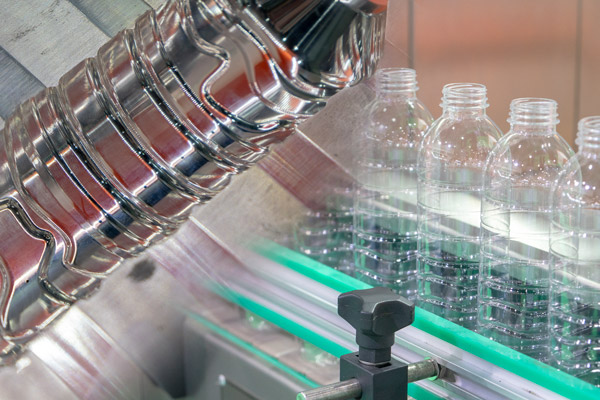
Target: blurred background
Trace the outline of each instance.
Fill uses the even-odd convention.
[[[505,133],[508,129],[507,118],[510,100],[519,97],[545,97],[557,100],[559,104],[559,132],[573,146],[577,120],[587,116],[600,114],[600,39],[596,22],[600,19],[600,2],[596,0],[507,0],[503,1],[481,0],[391,0],[386,38],[396,51],[388,51],[384,63],[389,66],[405,66],[417,69],[420,91],[418,95],[436,117],[442,112],[439,107],[442,85],[451,82],[477,82],[487,85],[490,106],[487,112]]]

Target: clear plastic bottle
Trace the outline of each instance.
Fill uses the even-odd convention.
[[[352,246],[353,238],[353,224],[352,197],[342,193],[336,193],[328,197],[326,210],[319,211],[308,211],[295,226],[294,235],[295,248],[301,253],[325,265],[329,266],[350,276],[354,276],[354,263]],[[349,201],[345,198],[349,197]]]
[[[494,149],[486,164],[484,197],[482,203],[482,260],[480,269],[478,331],[483,335],[541,361],[547,361],[548,346],[549,237],[552,214],[552,191],[573,152],[569,146],[556,131],[558,121],[557,104],[554,100],[534,98],[525,98],[512,100],[509,121],[511,128]]]
[[[357,187],[354,198],[354,245],[356,272],[358,278],[376,286],[386,286],[413,300],[416,294],[417,209],[416,204],[417,177],[416,170],[418,146],[434,118],[416,96],[417,86],[415,70],[402,68],[391,68],[377,71],[377,98],[366,110],[366,122],[354,144]]]
[[[432,126],[425,137],[419,151],[418,166],[419,245],[418,278],[418,305],[423,308],[469,329],[476,328],[477,312],[477,287],[480,256],[480,214],[483,185],[483,170],[487,157],[502,135],[496,124],[486,115],[487,101],[487,91],[484,85],[472,83],[454,83],[444,86],[442,102],[443,114]]]
[[[580,121],[577,142],[579,149],[576,157],[570,160],[556,187],[553,205],[554,210],[550,242],[551,260],[549,324],[551,343],[551,361],[553,365],[594,385],[600,386],[600,116],[584,118]]]

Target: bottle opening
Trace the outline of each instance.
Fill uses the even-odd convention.
[[[587,117],[580,120],[578,126],[578,132],[576,140],[576,143],[579,148],[579,152],[588,150],[592,150],[597,151],[600,147],[600,116],[590,116],[592,117]]]
[[[407,68],[386,68],[378,70],[376,77],[378,91],[384,93],[406,93],[410,94],[416,92],[418,89],[415,70]]]
[[[441,107],[445,109],[453,109],[476,110],[484,109],[488,107],[487,98],[487,90],[485,85],[476,83],[452,83],[444,86],[442,93],[443,94]]]
[[[531,127],[542,128],[546,128],[554,130],[555,126],[559,123],[557,109],[557,103],[555,100],[542,98],[520,98],[512,100],[510,107],[510,115],[508,122],[513,126]]]

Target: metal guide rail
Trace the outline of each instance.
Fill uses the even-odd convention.
[[[338,357],[356,350],[352,328],[337,315],[336,308],[337,297],[340,293],[370,287],[366,284],[307,258],[293,251],[271,242],[258,243],[252,251],[227,246],[205,231],[203,226],[196,221],[184,227],[177,240],[151,254],[157,261],[178,274],[178,280],[186,281],[190,289],[208,284],[213,290],[270,322]],[[430,357],[448,370],[444,377],[435,381],[424,380],[409,385],[409,395],[421,394],[421,398],[508,399],[561,399],[566,398],[595,399],[600,395],[600,389],[512,350],[423,310],[416,308],[415,323],[396,334],[392,357],[410,364]],[[189,250],[201,244],[206,250],[201,256]],[[210,266],[216,263],[221,267],[218,272]],[[195,266],[184,271],[182,265]],[[166,264],[175,259],[176,263]]]

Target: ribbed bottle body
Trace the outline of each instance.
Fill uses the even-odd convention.
[[[486,87],[479,84],[451,84],[444,87],[442,103],[445,112],[433,125],[425,137],[419,151],[418,170],[418,230],[419,234],[418,253],[418,305],[423,308],[469,329],[474,329],[476,325],[477,303],[477,287],[480,257],[480,227],[479,222],[483,184],[483,168],[489,154],[502,134],[495,124],[484,112],[487,106]]]
[[[596,386],[600,386],[600,293],[600,117],[589,117],[580,121],[577,142],[579,149],[577,155],[569,161],[556,186],[553,199],[553,212],[550,247],[550,296],[549,300],[550,360],[551,364]]]
[[[556,132],[557,117],[555,101],[544,99],[515,99],[511,104],[511,130],[495,147],[486,164],[484,194],[481,211],[482,241],[479,292],[478,331],[483,335],[539,360],[546,361],[548,352],[549,239],[552,214],[552,191],[567,162],[573,154],[569,146]]]
[[[377,99],[368,107],[365,123],[357,137],[354,146],[356,187],[354,199],[354,244],[356,277],[373,285],[389,287],[411,300],[415,298],[416,291],[417,209],[417,177],[416,170],[418,146],[433,119],[427,109],[416,97],[416,73],[409,69],[389,69],[378,72]]]

